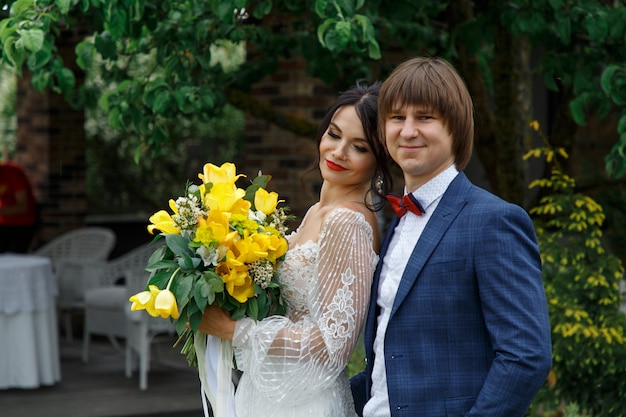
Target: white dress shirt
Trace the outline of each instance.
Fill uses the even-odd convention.
[[[373,363],[371,397],[364,407],[363,417],[390,417],[390,407],[387,386],[387,378],[384,357],[384,341],[387,327],[397,291],[404,271],[415,246],[446,189],[458,173],[455,164],[451,166],[434,178],[416,190],[413,194],[424,210],[423,216],[418,216],[410,212],[401,217],[395,229],[385,256],[382,260],[382,265],[379,283],[378,296],[376,301],[379,307],[378,325],[374,342],[374,351],[375,359]]]

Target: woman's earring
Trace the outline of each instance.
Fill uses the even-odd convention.
[[[375,181],[375,186],[378,192],[381,193],[383,189],[383,185],[384,183],[382,175],[379,174],[376,178]]]

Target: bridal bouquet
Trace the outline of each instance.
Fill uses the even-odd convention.
[[[272,314],[285,314],[279,286],[275,279],[276,267],[288,249],[286,238],[288,216],[285,208],[278,208],[278,194],[265,189],[271,177],[259,174],[244,190],[235,184],[243,175],[237,175],[235,164],[225,163],[220,167],[207,163],[198,177],[203,181],[199,186],[187,182],[185,195],[169,201],[170,213],[162,209],[150,217],[149,233],[160,232],[158,237],[164,237],[165,243],[154,252],[146,269],[151,275],[145,290],[130,297],[131,310],[146,310],[151,316],[175,319],[179,341],[185,340],[181,353],[185,354],[190,365],[198,366],[194,338],[206,306],[215,303],[229,311],[235,321],[245,316],[260,320]]]

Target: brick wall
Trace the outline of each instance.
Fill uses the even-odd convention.
[[[84,113],[72,108],[63,97],[48,90],[42,94],[31,87],[29,74],[25,71],[24,78],[18,80],[17,106],[16,162],[22,164],[33,185],[40,208],[42,226],[34,244],[36,247],[65,232],[84,225],[86,213],[85,152]],[[75,40],[80,38],[70,33],[65,33],[58,45],[67,64],[75,62],[73,54]],[[77,82],[81,82],[80,74],[77,70]]]
[[[307,208],[317,200],[321,180],[316,170],[304,177],[304,188],[301,183],[302,176],[311,165],[317,154],[317,146],[314,137],[301,137],[262,120],[247,117],[246,128],[245,164],[238,170],[250,176],[255,176],[258,170],[273,177],[268,188],[277,192],[297,217],[295,224],[299,223]],[[304,62],[300,60],[289,60],[281,63],[275,73],[267,77],[254,87],[252,94],[257,100],[291,116],[307,120],[318,125],[337,93],[320,81],[306,75]]]

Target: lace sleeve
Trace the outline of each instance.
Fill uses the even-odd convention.
[[[372,229],[361,213],[346,209],[338,209],[328,214],[318,237],[319,253],[316,266],[318,279],[310,286],[308,301],[310,315],[294,323],[289,318],[273,316],[256,323],[250,319],[243,319],[237,323],[233,343],[237,348],[237,362],[264,394],[278,401],[283,398],[283,393],[289,392],[289,399],[297,401],[314,396],[317,390],[326,386],[342,372],[349,360],[364,321],[369,300],[372,277],[378,257],[372,248]]]

